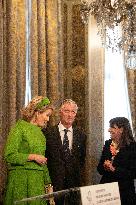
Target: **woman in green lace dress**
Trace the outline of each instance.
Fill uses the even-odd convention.
[[[50,99],[39,96],[32,99],[28,105],[22,110],[22,115],[23,115],[22,119],[18,121],[12,128],[9,134],[6,145],[5,150],[4,156],[6,161],[8,165],[8,177],[7,181],[6,194],[4,202],[4,205],[13,205],[15,201],[18,201],[24,198],[27,198],[39,195],[45,194],[45,186],[51,183],[50,177],[48,172],[47,163],[47,158],[45,157],[46,141],[45,137],[42,132],[41,128],[45,127],[49,120],[49,116],[52,114],[53,108],[50,104]],[[47,201],[43,200],[34,200],[36,201],[23,202],[17,203],[23,205],[45,205]]]

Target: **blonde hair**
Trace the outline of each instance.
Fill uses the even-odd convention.
[[[27,121],[30,121],[36,112],[41,112],[41,113],[48,109],[54,109],[52,108],[54,107],[50,106],[50,102],[48,98],[46,97],[41,96],[37,96],[33,98],[26,107],[22,108],[21,112],[22,114],[22,118]],[[41,105],[41,102],[44,100],[45,101],[43,105],[43,102]],[[39,105],[40,104],[40,107]]]

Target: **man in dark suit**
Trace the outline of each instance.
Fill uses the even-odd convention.
[[[52,182],[54,191],[57,191],[72,188],[81,186],[83,179],[82,174],[84,171],[85,160],[86,150],[86,135],[80,130],[76,127],[72,126],[76,116],[78,108],[76,103],[70,99],[66,99],[61,106],[59,114],[60,114],[60,120],[59,124],[53,127],[43,131],[45,134],[47,140],[46,149],[46,156],[49,162],[47,163]],[[56,205],[70,205],[80,205],[80,193],[72,192],[64,197],[58,197],[56,200]],[[67,145],[69,149],[65,148],[65,142]],[[67,137],[67,139],[64,138]]]

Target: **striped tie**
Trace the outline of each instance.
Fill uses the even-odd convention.
[[[64,158],[66,163],[69,162],[70,152],[69,146],[69,142],[67,134],[68,130],[66,129],[64,129],[64,133],[63,146]]]

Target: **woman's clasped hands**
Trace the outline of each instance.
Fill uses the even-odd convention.
[[[104,164],[104,168],[105,170],[114,172],[115,171],[115,167],[113,167],[112,162],[109,160],[105,160]]]
[[[36,154],[30,154],[28,158],[29,161],[34,161],[41,165],[43,165],[47,163],[47,158],[45,156]]]

